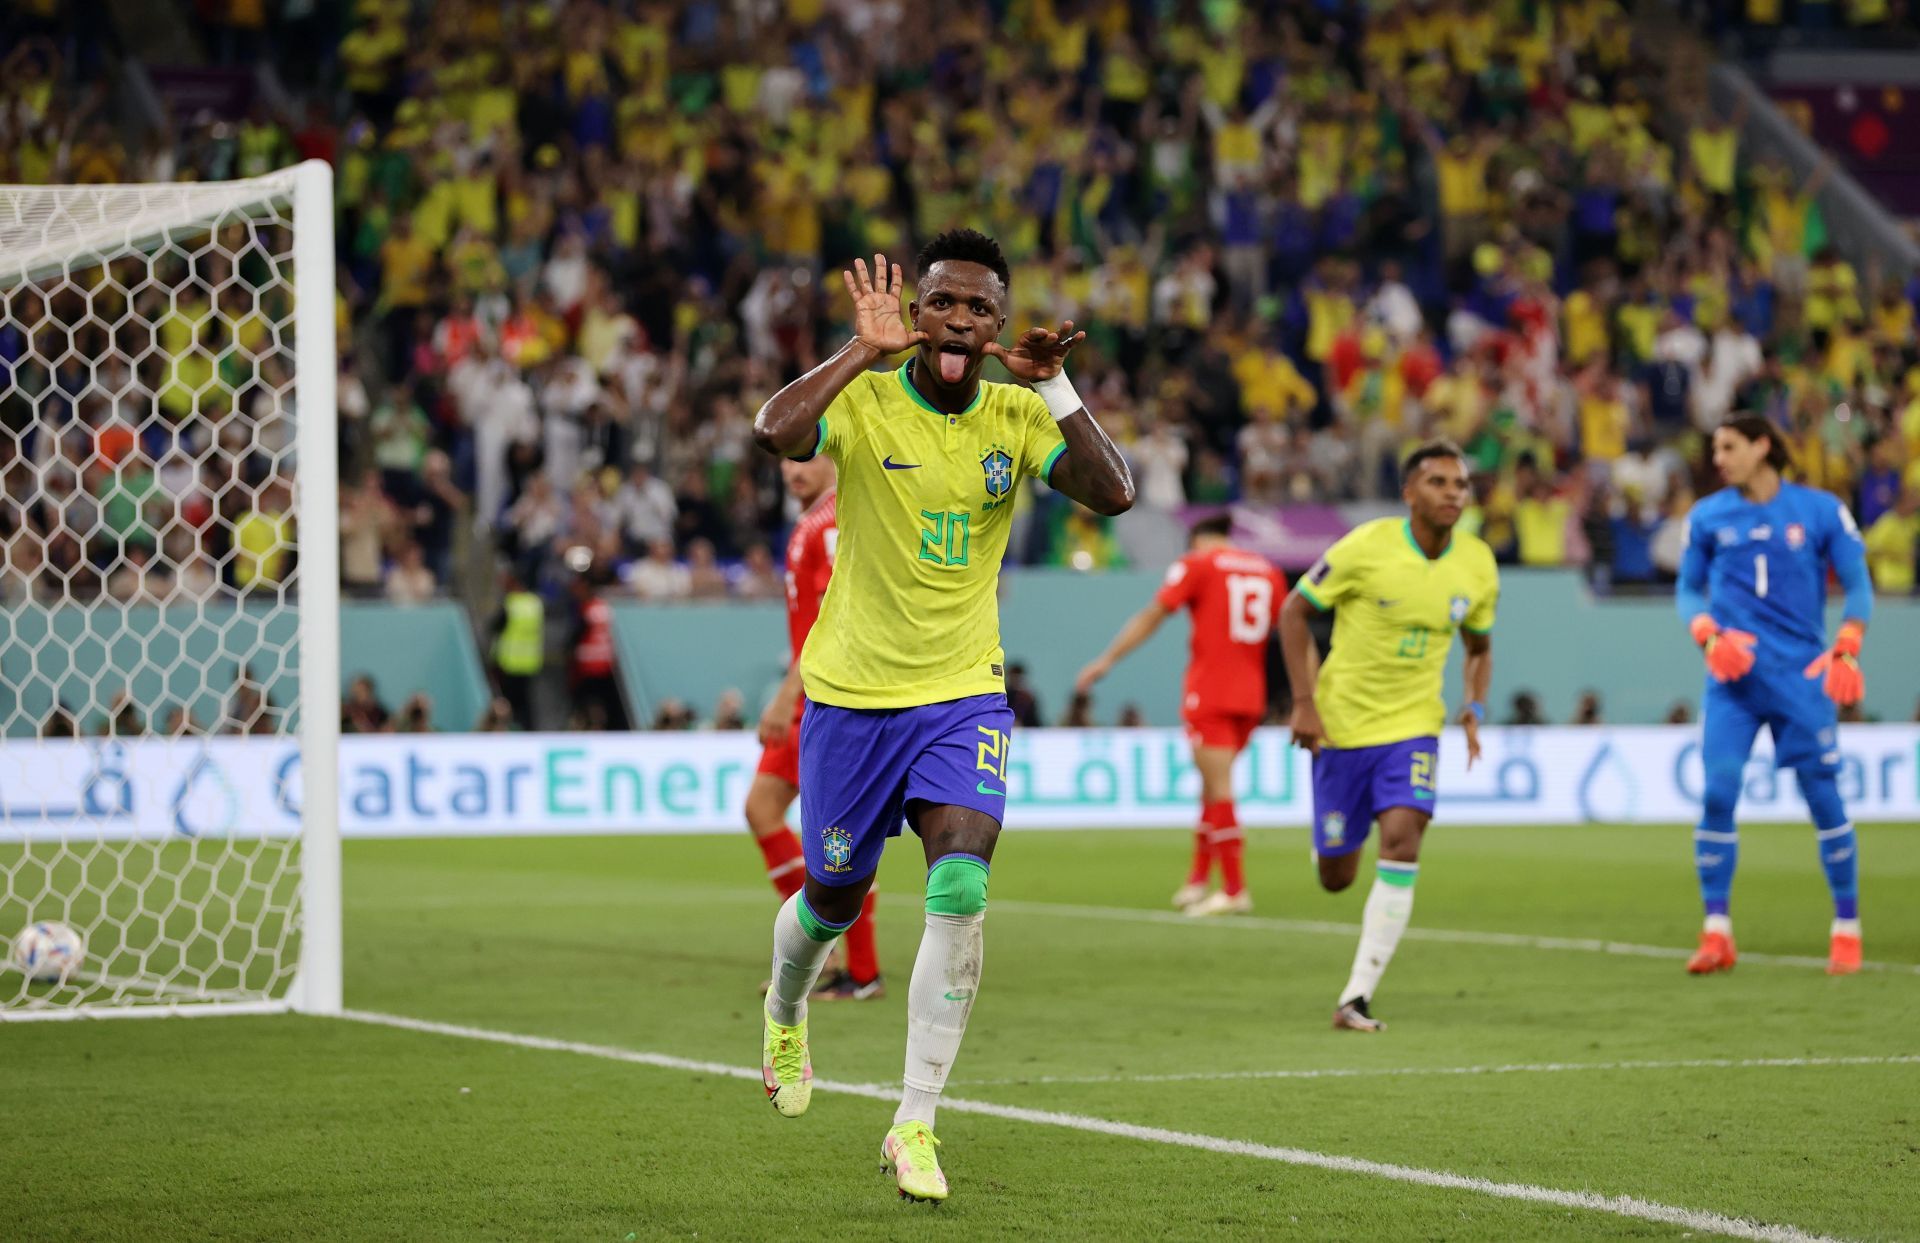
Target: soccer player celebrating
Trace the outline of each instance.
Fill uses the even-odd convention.
[[[1776,430],[1761,416],[1745,415],[1724,422],[1713,435],[1713,460],[1727,487],[1699,501],[1690,512],[1677,596],[1678,609],[1704,653],[1709,677],[1703,700],[1705,792],[1693,849],[1707,916],[1698,949],[1686,967],[1694,975],[1733,969],[1737,960],[1728,905],[1739,845],[1734,818],[1743,768],[1762,723],[1771,731],[1776,767],[1793,769],[1812,817],[1833,903],[1828,972],[1847,975],[1860,970],[1862,950],[1857,905],[1856,842],[1836,785],[1838,763],[1836,706],[1858,703],[1865,690],[1857,659],[1873,604],[1861,535],[1844,502],[1830,494],[1781,480],[1789,458]],[[1830,564],[1845,590],[1844,620],[1829,648],[1825,634],[1826,569]]]
[[[1373,994],[1410,920],[1421,840],[1435,807],[1438,736],[1443,723],[1442,676],[1455,628],[1466,649],[1465,677],[1468,702],[1457,718],[1465,730],[1469,767],[1480,755],[1479,729],[1491,675],[1491,640],[1499,588],[1494,556],[1482,540],[1454,529],[1469,496],[1469,473],[1460,449],[1448,442],[1430,442],[1410,453],[1403,466],[1403,494],[1410,516],[1366,522],[1341,538],[1297,584],[1279,614],[1281,642],[1294,694],[1291,727],[1294,741],[1313,753],[1314,849],[1321,885],[1331,893],[1346,889],[1356,879],[1360,849],[1377,817],[1381,836],[1376,878],[1365,904],[1360,944],[1333,1017],[1334,1028],[1367,1032],[1384,1029],[1370,1011]],[[1308,609],[1336,609],[1331,651],[1323,667],[1309,629]]]
[[[1134,486],[1123,456],[1084,408],[1062,368],[1082,332],[1029,328],[1010,349],[995,340],[1006,324],[1010,273],[996,242],[965,228],[936,236],[918,255],[918,297],[901,316],[902,271],[879,254],[842,275],[854,302],[854,339],[772,397],[755,417],[755,438],[764,449],[797,459],[823,453],[839,467],[837,564],[801,663],[807,706],[800,733],[800,790],[806,882],[775,918],[772,983],[765,1006],[762,1076],[772,1105],[786,1117],[805,1113],[812,1090],[806,1002],[832,942],[857,917],[885,842],[907,822],[920,837],[927,865],[925,929],[909,985],[904,1094],[881,1150],[902,1196],[940,1201],[949,1191],[935,1154],[934,1115],[978,989],[989,869],[1004,811],[1011,712],[1006,699],[995,595],[1019,477],[1032,475],[1101,514],[1119,514],[1133,503]],[[1033,388],[982,382],[979,372],[990,355]],[[905,365],[879,372],[874,365],[910,349]]]
[[[1173,611],[1185,607],[1191,614],[1190,652],[1181,709],[1201,781],[1202,806],[1188,879],[1173,895],[1174,905],[1197,917],[1250,912],[1253,904],[1244,884],[1243,840],[1233,800],[1231,766],[1266,713],[1266,643],[1272,629],[1276,602],[1285,594],[1283,578],[1265,558],[1232,545],[1230,516],[1224,514],[1200,521],[1191,529],[1188,553],[1172,565],[1156,597],[1123,625],[1106,650],[1078,673],[1076,692],[1084,695],[1125,656],[1146,641]],[[1221,871],[1222,887],[1209,895],[1207,885],[1215,862]]]
[[[761,716],[758,733],[764,750],[746,800],[745,817],[767,864],[767,874],[782,899],[790,898],[802,887],[805,863],[799,842],[786,823],[786,814],[799,789],[799,733],[804,706],[801,694],[800,654],[815,621],[832,573],[837,533],[833,490],[834,470],[831,460],[819,456],[804,462],[788,460],[781,464],[786,488],[805,510],[790,535],[786,555],[786,592],[791,661],[787,674]],[[825,999],[871,1000],[885,996],[876,953],[873,916],[876,894],[869,889],[858,916],[843,937],[845,963],[817,987],[813,995]]]

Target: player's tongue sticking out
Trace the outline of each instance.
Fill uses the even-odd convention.
[[[955,343],[951,343],[942,347],[938,353],[940,374],[944,383],[957,386],[962,380],[970,357],[964,346]]]

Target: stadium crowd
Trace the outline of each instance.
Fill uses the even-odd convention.
[[[212,18],[212,44],[228,55],[270,47],[283,80],[304,92],[293,115],[178,117],[160,133],[126,134],[109,123],[98,58],[59,40],[19,38],[0,78],[0,181],[91,182],[244,176],[310,157],[336,166],[340,274],[343,576],[349,591],[410,602],[445,589],[468,531],[553,598],[575,571],[649,600],[779,594],[773,546],[789,515],[773,463],[750,448],[751,412],[847,333],[835,268],[855,254],[910,255],[917,242],[955,221],[987,228],[1014,259],[1012,325],[1073,318],[1092,334],[1073,364],[1079,390],[1133,459],[1144,505],[1329,502],[1386,496],[1401,446],[1437,432],[1465,444],[1478,470],[1473,524],[1508,562],[1587,565],[1603,587],[1672,577],[1682,512],[1711,479],[1702,434],[1732,410],[1759,410],[1780,426],[1805,480],[1848,497],[1869,537],[1882,590],[1911,591],[1920,521],[1920,288],[1853,268],[1829,243],[1812,184],[1742,153],[1737,118],[1715,117],[1641,45],[1617,0],[1130,5],[1122,0],[997,0],[949,5],[929,23],[890,0],[790,0],[784,4],[356,0],[310,7],[298,30]],[[148,591],[146,560],[238,589],[277,575],[285,496],[216,487],[210,541],[162,549],[138,520],[147,505],[207,490],[186,461],[39,478],[16,457],[7,473],[9,564],[0,591],[33,592],[36,565],[64,557],[62,591],[86,590],[87,530],[143,552],[101,563],[96,589],[129,599]],[[17,429],[32,393],[71,382],[77,421],[105,440],[117,407],[46,365],[12,320],[0,325],[1,418]],[[1098,565],[1119,555],[1099,523],[1040,498],[1024,558]],[[161,325],[163,360],[217,366],[195,325],[210,318],[235,342],[263,312],[222,293]],[[272,383],[219,424],[243,449],[271,442]],[[98,508],[74,540],[64,512]]]
[[[1781,47],[1880,48],[1910,48],[1920,45],[1920,15],[1907,0],[1681,0],[1680,10],[1710,35],[1748,55]]]

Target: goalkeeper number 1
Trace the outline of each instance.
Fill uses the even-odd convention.
[[[1730,970],[1737,960],[1730,914],[1730,892],[1740,845],[1734,819],[1743,770],[1762,724],[1771,731],[1775,766],[1793,769],[1812,818],[1834,906],[1828,972],[1852,975],[1861,965],[1856,839],[1838,791],[1837,709],[1861,701],[1865,684],[1858,660],[1873,601],[1860,531],[1843,501],[1826,492],[1783,481],[1789,458],[1777,432],[1763,418],[1748,415],[1729,420],[1714,433],[1713,463],[1728,486],[1698,502],[1690,512],[1677,597],[1680,614],[1703,652],[1709,677],[1703,699],[1705,794],[1693,847],[1706,915],[1698,950],[1687,965],[1694,975]],[[1844,621],[1830,644],[1825,633],[1826,578],[1829,565],[1846,590]]]

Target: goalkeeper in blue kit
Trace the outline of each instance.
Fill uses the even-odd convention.
[[[1709,674],[1703,705],[1705,796],[1693,849],[1707,915],[1698,950],[1687,965],[1694,975],[1730,970],[1736,959],[1729,903],[1739,844],[1734,818],[1743,769],[1761,725],[1771,730],[1776,767],[1793,769],[1812,818],[1834,906],[1828,972],[1854,974],[1862,962],[1855,834],[1838,792],[1837,707],[1859,703],[1865,689],[1857,658],[1873,604],[1861,533],[1843,501],[1831,494],[1781,480],[1789,458],[1776,430],[1761,417],[1748,415],[1726,421],[1713,435],[1713,462],[1729,486],[1699,501],[1690,512],[1677,597],[1678,609],[1704,653]],[[1846,591],[1843,622],[1830,646],[1825,633],[1826,574],[1829,564]]]

